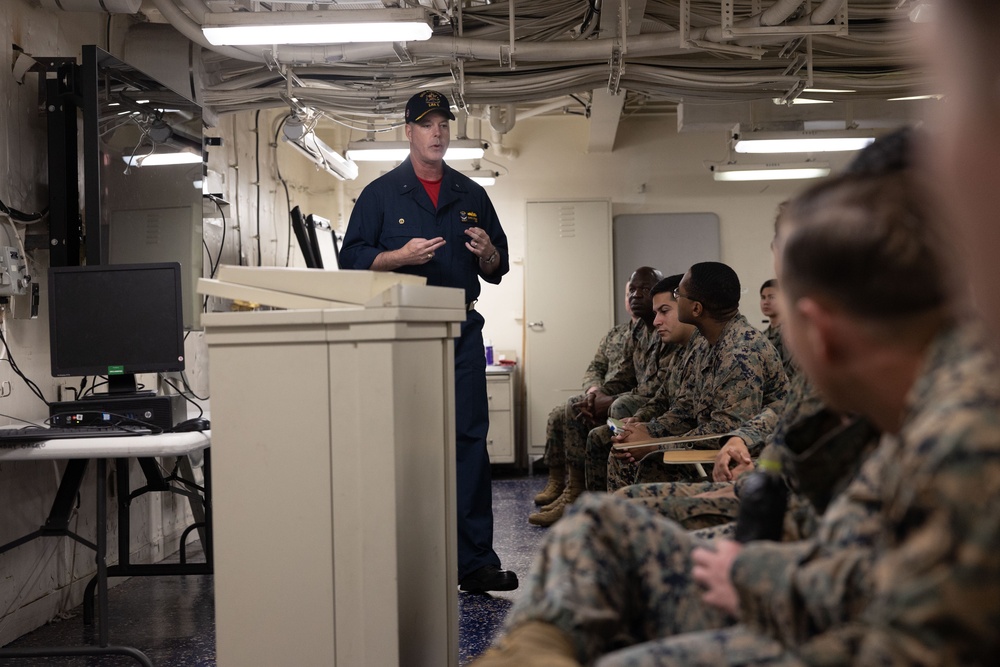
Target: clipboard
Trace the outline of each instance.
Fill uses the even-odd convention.
[[[650,439],[625,443],[613,443],[615,449],[626,451],[631,449],[647,447],[651,445],[662,446],[666,445],[665,451],[691,450],[694,449],[694,443],[721,439],[726,435],[712,434],[707,435],[691,436],[675,436],[666,438]]]

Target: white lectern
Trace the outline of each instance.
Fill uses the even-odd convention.
[[[218,664],[222,667],[285,665],[328,667],[458,665],[453,339],[466,315],[461,290],[397,284],[363,306],[326,309],[207,314],[203,319],[210,356],[215,526],[215,587]]]

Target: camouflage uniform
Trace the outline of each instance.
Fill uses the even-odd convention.
[[[583,378],[582,387],[584,391],[593,386],[602,386],[605,381],[620,374],[624,366],[630,362],[632,357],[632,322],[627,322],[614,326],[601,340],[594,358],[588,366]],[[549,413],[547,425],[544,461],[550,467],[561,467],[565,465],[565,443],[567,435],[566,420],[575,420],[572,405],[584,399],[585,394],[572,396],[566,403],[556,407]]]
[[[746,442],[752,455],[760,454],[760,460],[775,461],[786,474],[786,483],[795,491],[800,486],[794,477],[795,469],[794,453],[787,449],[786,438],[790,438],[798,450],[804,450],[835,431],[839,416],[820,421],[815,418],[821,414],[831,415],[803,373],[791,378],[782,414],[773,432],[766,427],[769,420],[759,415],[726,436],[738,436]],[[699,494],[717,491],[734,486],[734,482],[677,482],[636,484],[619,489],[615,494],[639,502],[690,530],[717,527],[736,520],[738,515],[740,490],[746,477],[735,483],[736,488],[733,497],[700,498]],[[784,540],[803,539],[814,532],[817,521],[817,513],[812,501],[799,493],[791,493],[785,519]],[[837,476],[850,479],[857,467],[846,465],[833,467],[824,461],[824,473],[829,477]],[[829,445],[849,448],[848,454],[858,461],[864,456],[841,439]],[[872,442],[873,434],[867,430],[863,435],[868,443]]]
[[[910,391],[899,433],[885,436],[851,483],[826,509],[813,539],[789,543],[755,542],[746,545],[733,566],[732,577],[739,594],[742,624],[724,629],[733,620],[705,607],[689,575],[693,538],[638,503],[611,497],[588,496],[548,533],[524,591],[513,607],[507,624],[538,620],[554,624],[571,638],[581,662],[588,664],[603,654],[599,667],[722,665],[993,665],[1000,654],[1000,457],[1000,369],[977,335],[962,328],[943,331],[928,349],[923,368]]]
[[[606,380],[600,387],[605,395],[618,397],[609,412],[610,416],[620,418],[632,415],[630,411],[644,404],[656,393],[663,366],[669,359],[671,347],[662,344],[656,331],[640,320],[633,325],[631,332],[632,363],[622,365],[618,373]],[[566,461],[571,467],[584,468],[585,443],[592,425],[574,419],[566,422]]]
[[[776,351],[761,333],[752,327],[743,315],[737,315],[728,323],[714,345],[709,346],[704,338],[688,367],[677,396],[666,413],[645,424],[652,438],[685,435],[724,434],[752,418],[765,413],[770,421],[768,430],[773,430],[787,392],[787,379]],[[608,490],[614,490],[635,483],[684,480],[686,466],[666,466],[658,453],[654,452],[637,464],[630,464],[608,455]],[[718,440],[696,445],[700,448],[719,448]]]
[[[699,333],[695,333],[684,346],[670,345],[660,357],[659,374],[656,380],[657,387],[651,398],[644,398],[640,403],[628,406],[633,408],[625,415],[611,414],[612,417],[632,416],[643,422],[665,411],[669,404],[672,396],[676,396],[682,381],[686,367],[696,353],[704,339]],[[585,469],[586,489],[593,491],[604,491],[608,489],[607,476],[608,455],[611,445],[611,431],[605,424],[593,429],[588,433],[585,446],[582,450],[574,450],[571,459],[577,465]]]
[[[780,326],[776,327],[771,323],[763,333],[775,348],[778,352],[787,376],[790,380],[797,372],[797,367],[795,366],[790,352],[784,344]]]

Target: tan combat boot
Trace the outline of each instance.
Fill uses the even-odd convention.
[[[519,625],[498,640],[496,644],[471,663],[469,667],[582,667],[577,660],[572,645],[567,635],[553,625],[543,622],[533,621]]]
[[[550,466],[548,479],[546,485],[542,491],[534,497],[534,504],[541,506],[548,505],[557,499],[561,494],[565,487],[565,482],[566,470],[565,465],[561,466]]]
[[[551,504],[542,508],[539,512],[529,515],[529,524],[545,527],[550,526],[563,516],[566,507],[574,502],[584,489],[584,470],[570,466],[568,484],[560,496]]]

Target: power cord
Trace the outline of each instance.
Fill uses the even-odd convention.
[[[204,415],[204,410],[201,405],[187,395],[187,394],[166,378],[161,375],[160,380],[175,390],[182,397],[197,408],[199,412],[195,419],[200,418]],[[182,380],[189,393],[200,400],[208,400],[197,396],[190,389],[182,373]]]
[[[0,327],[0,340],[6,350],[6,361],[10,364],[11,368],[25,383],[32,392],[43,402],[47,405],[51,404],[44,396],[37,384],[25,375],[19,368],[12,355],[10,347],[3,332],[3,327]]]

